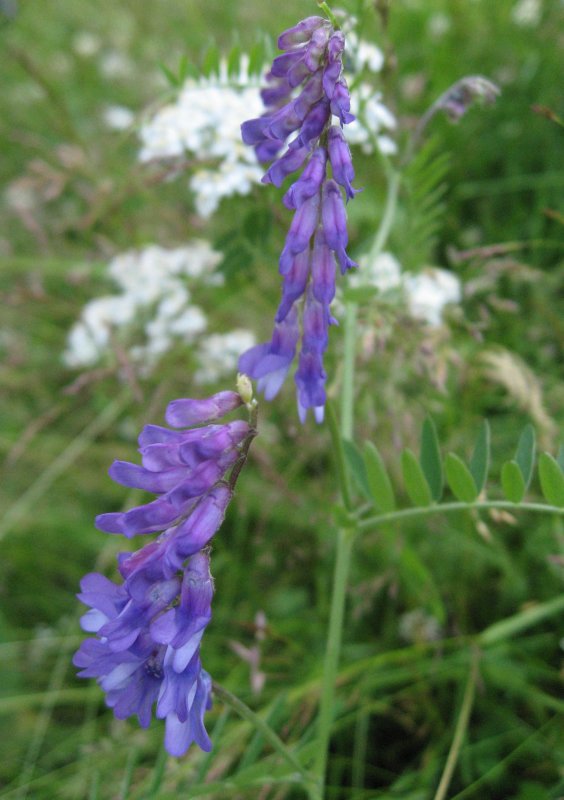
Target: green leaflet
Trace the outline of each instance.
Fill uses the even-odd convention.
[[[501,475],[501,480],[503,491],[508,500],[514,503],[520,503],[524,496],[526,489],[526,484],[522,470],[516,460],[512,460],[503,464]]]
[[[384,513],[393,512],[396,507],[395,497],[391,482],[384,463],[376,446],[370,442],[366,442],[364,446],[364,456],[367,478],[372,498],[379,509]]]
[[[564,473],[559,464],[554,457],[547,453],[541,453],[539,460],[539,476],[542,492],[547,502],[558,507],[564,507]]]
[[[519,440],[516,453],[515,460],[520,470],[524,483],[524,492],[528,488],[532,476],[535,456],[536,442],[536,437],[534,427],[529,424],[524,428]]]
[[[406,490],[414,505],[419,506],[429,506],[432,502],[432,495],[420,464],[416,457],[411,450],[407,449],[401,454],[401,463],[403,476]]]
[[[368,500],[372,499],[365,465],[363,457],[360,451],[354,442],[343,439],[343,449],[348,467],[350,472],[354,478],[357,485],[361,492]]]
[[[430,489],[433,499],[437,502],[441,499],[443,488],[443,471],[438,439],[435,425],[432,419],[428,417],[424,422],[422,427],[420,451],[420,464]]]
[[[447,481],[451,490],[457,499],[463,502],[470,503],[475,501],[479,492],[474,478],[471,472],[459,456],[453,453],[449,453],[446,457],[445,462],[445,470]]]
[[[484,420],[476,441],[472,457],[470,461],[470,472],[473,478],[478,494],[483,490],[486,482],[489,468],[490,454],[490,429],[488,421]]]

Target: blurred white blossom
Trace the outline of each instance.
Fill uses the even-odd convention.
[[[443,634],[442,626],[436,618],[428,613],[422,607],[403,614],[399,620],[399,635],[406,641],[412,643],[426,643],[438,640]]]
[[[511,10],[511,17],[514,23],[523,27],[536,27],[540,21],[542,13],[542,4],[541,0],[518,0]]]
[[[383,293],[402,286],[402,277],[401,266],[398,260],[390,252],[385,252],[380,254],[377,258],[373,259],[366,255],[359,258],[359,269],[350,273],[350,283],[352,286],[367,285],[373,286]]]
[[[441,326],[443,312],[446,306],[451,303],[459,303],[462,297],[461,284],[459,278],[451,272],[436,267],[426,267],[421,273],[404,276],[404,285],[410,312],[415,317],[423,320],[433,327]]]
[[[199,339],[207,327],[206,314],[191,299],[191,288],[198,286],[216,286],[223,282],[223,276],[215,271],[221,257],[206,241],[195,240],[182,248],[166,249],[156,245],[118,255],[108,264],[108,274],[118,287],[119,293],[94,299],[84,307],[80,319],[71,329],[63,357],[67,366],[76,368],[93,366],[106,354],[112,351],[114,337],[120,337],[120,344],[125,333],[134,332],[141,335],[126,337],[125,341],[134,340],[135,344],[129,347],[129,356],[148,373],[163,354],[179,341],[193,345],[197,349],[202,346]],[[227,341],[226,350],[233,349],[234,344]]]
[[[102,41],[98,35],[89,31],[79,31],[74,36],[71,42],[71,46],[75,53],[81,57],[86,58],[96,55],[100,50],[102,45]]]
[[[383,294],[396,290],[397,300],[403,298],[411,315],[432,327],[441,326],[443,313],[447,304],[460,302],[462,298],[462,289],[460,280],[456,275],[449,271],[434,267],[425,267],[420,273],[402,273],[401,265],[391,253],[385,252],[380,254],[374,259],[367,255],[359,257],[359,269],[350,275],[349,281],[352,287],[371,286],[376,288]]]
[[[124,106],[114,105],[105,108],[102,115],[103,120],[107,127],[113,130],[120,131],[126,130],[132,125],[135,118],[134,112]]]
[[[201,366],[194,375],[195,383],[214,383],[221,377],[232,372],[236,369],[239,357],[244,352],[256,344],[255,336],[248,329],[236,329],[224,334],[213,334],[204,338],[201,343],[198,353],[198,359]]]

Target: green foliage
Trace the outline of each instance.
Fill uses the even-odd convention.
[[[554,457],[547,453],[541,453],[539,460],[539,475],[542,492],[546,500],[550,503],[559,507],[564,507],[564,470]]]
[[[414,505],[419,506],[426,506],[430,505],[432,501],[432,497],[430,489],[422,468],[418,460],[411,450],[407,449],[402,452],[401,459],[401,467],[406,490]]]
[[[487,421],[483,423],[475,443],[470,467],[455,453],[448,453],[443,464],[435,424],[428,418],[423,422],[420,439],[421,445],[419,461],[408,447],[401,453],[400,460],[405,489],[410,500],[417,507],[425,509],[435,502],[440,511],[444,469],[449,488],[456,499],[470,507],[483,502],[495,507],[496,500],[481,501],[481,495],[486,489],[485,481],[489,459],[489,428]],[[366,442],[363,454],[352,442],[343,442],[350,472],[362,494],[373,502],[375,508],[392,518],[395,506],[393,485],[382,459],[374,443]],[[534,430],[530,424],[524,428],[519,437],[515,459],[507,461],[501,467],[500,482],[503,493],[510,503],[520,504],[524,498],[534,472],[535,460],[535,435]],[[539,458],[538,468],[540,485],[547,504],[555,509],[564,506],[564,469],[554,457],[547,453],[542,453]],[[486,488],[495,493],[495,486]]]
[[[432,418],[427,418],[423,424],[421,435],[420,456],[420,464],[432,494],[433,500],[437,502],[441,499],[443,488],[443,472],[436,428]]]
[[[330,439],[324,427],[297,425],[291,388],[261,407],[260,436],[230,512],[214,544],[215,614],[202,654],[207,669],[267,723],[306,770],[312,764],[332,565],[332,527],[360,525],[353,552],[332,736],[328,800],[392,797],[417,800],[434,797],[449,751],[475,647],[479,652],[479,685],[448,797],[533,800],[562,795],[563,747],[557,622],[562,613],[560,544],[564,501],[564,449],[554,458],[557,430],[562,426],[562,321],[561,128],[548,115],[529,110],[537,103],[558,111],[561,8],[545,2],[538,25],[520,26],[512,20],[515,0],[431,2],[391,5],[385,27],[369,2],[344,4],[361,18],[362,36],[395,54],[373,86],[398,113],[400,152],[415,123],[438,95],[463,74],[503,75],[503,96],[494,108],[472,111],[455,127],[438,116],[406,174],[398,155],[393,166],[402,172],[398,211],[387,247],[407,270],[434,263],[454,269],[464,283],[464,302],[451,313],[452,325],[428,331],[373,289],[356,288],[349,294],[362,305],[356,399],[356,443],[344,446],[354,511],[332,514],[337,501]],[[216,0],[146,4],[60,0],[43,4],[30,0],[2,17],[0,283],[2,322],[0,333],[0,502],[4,511],[0,566],[0,783],[6,799],[237,797],[303,798],[303,780],[255,726],[217,698],[207,720],[215,749],[208,755],[192,749],[182,762],[164,756],[160,721],[147,730],[114,720],[96,684],[76,680],[69,662],[81,638],[75,595],[81,575],[96,568],[112,577],[120,543],[93,530],[94,515],[131,501],[105,474],[113,458],[135,459],[134,433],[146,422],[160,423],[167,398],[205,391],[192,381],[189,346],[170,353],[151,379],[131,374],[127,362],[117,371],[74,373],[60,362],[66,334],[85,302],[109,291],[101,275],[109,255],[153,241],[173,245],[194,237],[208,238],[223,254],[225,283],[205,307],[211,332],[240,324],[266,340],[279,293],[278,257],[290,217],[275,195],[257,187],[252,197],[229,199],[206,225],[193,216],[184,175],[172,182],[138,164],[136,133],[108,130],[101,112],[110,105],[126,105],[140,120],[192,77],[217,69],[222,54],[235,76],[239,51],[250,53],[250,73],[258,73],[275,51],[273,36],[305,14],[302,0],[277,5]],[[348,206],[352,256],[372,236],[385,204],[381,160],[354,148],[358,186],[365,190]],[[519,397],[516,375],[497,386],[476,367],[482,350],[493,343],[521,355],[542,391],[526,381]],[[339,328],[332,328],[327,363],[329,396],[338,395],[341,363]],[[251,665],[241,656],[256,649],[265,685],[257,695],[251,687]],[[432,412],[442,437],[439,448],[429,422],[419,442],[417,420]],[[486,421],[476,439],[477,419],[489,416],[495,434],[492,454]],[[78,45],[85,32],[98,52],[85,56]],[[108,55],[125,67],[118,75],[105,72]],[[256,612],[265,613],[264,639],[257,636]],[[110,412],[123,391],[123,408]]]
[[[450,167],[450,154],[444,150],[439,138],[429,138],[415,156],[405,172],[404,185],[406,196],[407,222],[401,236],[405,244],[403,262],[408,269],[416,270],[429,262],[442,226],[445,212],[445,198],[447,190],[446,178]]]
[[[455,497],[462,502],[471,503],[475,501],[478,495],[478,492],[474,478],[471,472],[461,458],[453,453],[448,453],[445,462],[445,470],[449,486]]]
[[[394,511],[396,506],[394,493],[389,476],[382,458],[376,446],[371,442],[365,442],[364,447],[364,459],[367,478],[370,488],[373,501],[376,507],[380,509],[383,513]]]
[[[481,493],[485,486],[488,475],[490,456],[490,429],[488,421],[484,420],[475,444],[474,449],[470,463],[470,471],[472,476],[478,493]]]

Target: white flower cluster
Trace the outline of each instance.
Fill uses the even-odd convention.
[[[241,57],[239,75],[230,77],[225,60],[220,63],[219,74],[197,80],[187,79],[176,101],[160,109],[140,130],[142,145],[139,157],[144,162],[155,160],[176,159],[190,155],[202,165],[191,175],[190,186],[195,195],[196,210],[201,217],[208,217],[215,212],[222,198],[236,194],[249,194],[253,184],[259,183],[263,172],[256,159],[253,149],[243,145],[239,127],[244,120],[262,114],[262,103],[259,92],[259,76],[249,76],[247,57]]]
[[[457,276],[449,271],[433,267],[427,267],[419,273],[415,274],[402,273],[400,264],[392,254],[386,252],[381,254],[375,259],[365,256],[359,259],[360,269],[349,277],[352,286],[371,286],[377,288],[382,294],[395,290],[403,297],[412,316],[423,321],[431,327],[440,327],[444,310],[449,303],[460,303],[462,296],[461,282]]]
[[[108,274],[120,289],[119,293],[94,299],[84,307],[80,319],[70,331],[63,359],[67,366],[77,368],[94,366],[106,354],[112,351],[114,337],[122,343],[124,333],[141,333],[143,343],[127,346],[129,356],[145,374],[150,372],[160,358],[177,342],[194,345],[196,358],[200,366],[198,378],[203,382],[213,381],[236,367],[237,359],[243,350],[254,344],[253,336],[247,331],[233,331],[221,337],[212,337],[213,346],[201,336],[207,328],[206,315],[200,307],[192,303],[190,288],[197,286],[215,286],[223,284],[223,276],[215,271],[221,257],[206,241],[194,240],[183,248],[166,249],[156,245],[118,255],[108,264]],[[125,339],[126,345],[134,336]]]
[[[254,184],[259,184],[265,169],[258,163],[253,148],[243,145],[240,128],[244,121],[261,115],[264,110],[260,94],[261,77],[267,70],[266,66],[256,75],[249,75],[249,57],[242,55],[237,76],[229,74],[226,61],[222,60],[217,74],[195,80],[190,77],[181,89],[176,101],[163,107],[140,127],[141,148],[139,158],[144,162],[190,157],[199,164],[188,182],[195,196],[196,212],[203,217],[209,217],[216,211],[222,198],[237,194],[248,195]],[[371,153],[377,148],[386,154],[395,152],[395,143],[384,131],[392,131],[396,125],[395,118],[381,101],[381,96],[367,83],[361,81],[351,94],[351,109],[358,117],[345,131],[350,143],[360,145],[364,152]],[[357,70],[377,72],[382,68],[384,59],[380,50],[373,45],[358,40],[351,33],[353,67]]]

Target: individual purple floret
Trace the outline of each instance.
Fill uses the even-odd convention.
[[[347,202],[359,191],[353,188],[354,170],[342,127],[354,119],[350,111],[350,96],[343,74],[344,34],[323,17],[311,16],[281,34],[277,44],[284,52],[276,57],[266,77],[270,85],[261,92],[266,109],[263,116],[242,123],[242,138],[245,143],[254,146],[259,160],[270,164],[262,181],[280,187],[287,177],[301,169],[301,174],[283,195],[284,206],[295,211],[279,261],[279,270],[283,278],[282,295],[271,342],[256,346],[241,356],[239,369],[259,381],[259,388],[269,400],[275,397],[292,365],[301,335],[299,362],[295,377],[300,420],[305,421],[308,408],[312,408],[317,422],[322,421],[325,401],[323,355],[327,346],[329,325],[334,324],[329,309],[335,293],[335,258],[339,262],[342,274],[356,265],[346,253],[348,241],[345,207],[340,186],[344,190]]]
[[[120,584],[94,572],[83,577],[79,599],[90,608],[80,620],[84,630],[97,636],[83,641],[72,662],[80,668],[79,677],[96,678],[106,695],[106,702],[120,720],[136,714],[142,728],[150,724],[154,705],[156,717],[165,720],[165,746],[170,755],[182,756],[194,740],[206,752],[212,748],[203,721],[205,711],[211,707],[211,680],[200,663],[200,643],[210,618],[213,587],[206,547],[221,524],[238,474],[255,432],[254,425],[241,420],[217,424],[219,419],[245,402],[237,392],[222,392],[204,400],[181,399],[168,404],[166,422],[183,430],[147,425],[138,437],[143,466],[117,461],[110,467],[110,474],[117,482],[156,493],[158,499],[126,512],[102,515],[96,520],[100,529],[129,536],[160,530],[160,536],[136,552],[120,554],[118,561]],[[248,408],[255,407],[247,397]]]

